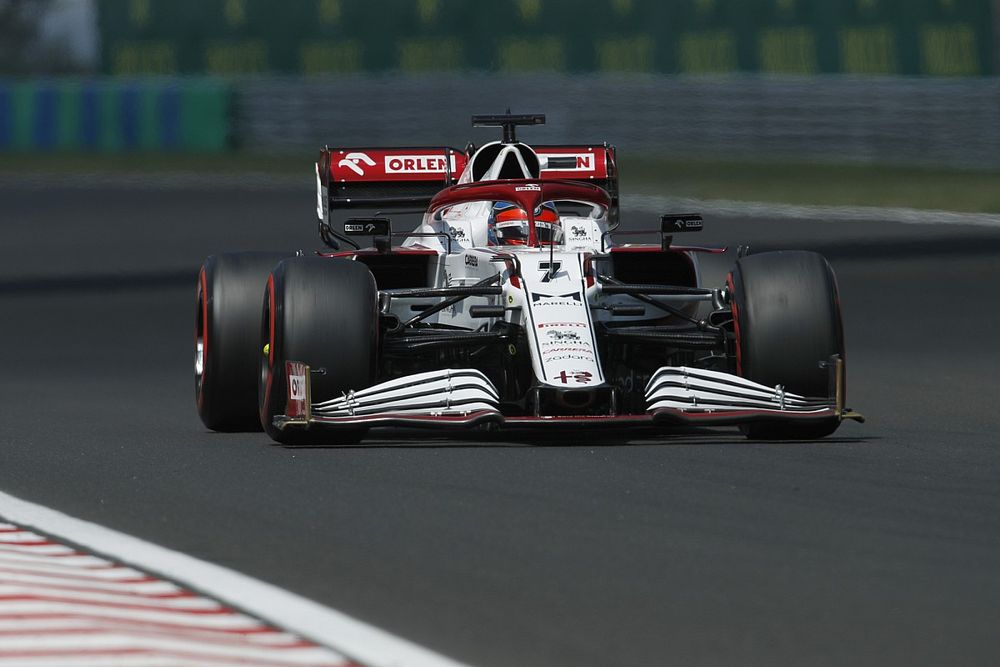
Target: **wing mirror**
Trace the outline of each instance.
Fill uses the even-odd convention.
[[[384,253],[389,251],[392,233],[390,218],[385,218],[375,217],[371,218],[348,218],[344,223],[343,227],[345,236],[369,236],[373,237],[373,243],[378,251]]]
[[[694,214],[663,214],[660,219],[661,225],[660,229],[661,237],[661,249],[668,250],[672,242],[672,235],[676,233],[696,232],[703,230],[703,219],[700,215]]]

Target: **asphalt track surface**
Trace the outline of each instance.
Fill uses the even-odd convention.
[[[563,438],[521,434],[487,442],[425,433],[378,433],[360,448],[293,449],[271,445],[264,436],[206,433],[193,409],[192,336],[196,270],[206,254],[227,248],[316,248],[310,191],[33,188],[0,189],[3,372],[0,376],[0,489],[285,587],[462,661],[477,665],[986,665],[1000,662],[1000,428],[998,416],[1000,229],[708,219],[703,241],[753,241],[756,250],[786,246],[821,248],[834,262],[843,299],[849,362],[849,404],[869,416],[867,425],[847,423],[832,437],[818,442],[750,443],[731,431],[666,434],[592,431]],[[629,214],[633,228],[653,213]]]

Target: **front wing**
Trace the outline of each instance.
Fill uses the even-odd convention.
[[[758,421],[811,422],[836,418],[863,421],[863,417],[843,407],[843,362],[837,357],[830,364],[832,392],[829,397],[806,397],[785,391],[782,386],[768,387],[728,373],[683,367],[662,367],[651,378],[645,389],[646,413],[623,415],[548,415],[504,416],[501,411],[498,391],[486,376],[476,369],[446,369],[405,376],[329,400],[312,402],[310,370],[306,364],[293,361],[285,362],[289,398],[285,414],[275,417],[274,425],[281,430],[356,428],[360,426],[386,426],[469,427],[493,425],[497,427],[580,426],[702,425],[707,426],[735,425]]]

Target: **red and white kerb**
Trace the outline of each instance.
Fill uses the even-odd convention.
[[[275,628],[219,602],[133,568],[79,550],[13,524],[0,522],[0,667],[156,666],[215,667],[226,665],[328,667],[357,666],[353,662],[331,650]]]

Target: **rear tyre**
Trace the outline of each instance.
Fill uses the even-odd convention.
[[[296,445],[357,443],[368,428],[345,430],[278,430],[273,423],[274,417],[285,413],[287,397],[285,361],[299,361],[311,366],[312,402],[338,397],[350,390],[358,390],[371,386],[375,378],[378,336],[377,291],[374,277],[364,264],[349,260],[312,257],[295,257],[282,262],[270,273],[264,295],[263,317],[257,321],[261,341],[258,347],[259,371],[258,407],[260,424],[270,437],[279,443]]]
[[[234,432],[259,431],[260,427],[256,406],[260,294],[271,268],[292,253],[264,252],[243,252],[211,255],[200,269],[197,292],[195,379],[196,403],[199,415],[205,426],[215,431]]]
[[[834,354],[844,355],[842,324],[836,280],[830,264],[818,253],[799,251],[781,251],[748,256],[739,260],[729,277],[736,328],[737,370],[739,375],[768,386],[783,385],[788,391],[807,396],[827,396],[829,392],[829,370],[820,366]],[[758,422],[740,427],[750,439],[817,439],[837,430],[840,420],[833,418],[815,423]]]

